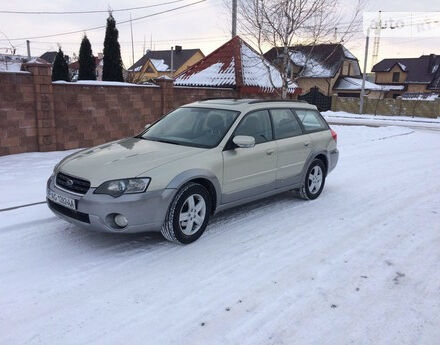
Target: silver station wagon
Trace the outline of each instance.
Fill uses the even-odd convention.
[[[275,101],[248,99],[213,99],[188,104],[173,111],[145,129],[141,134],[76,152],[58,163],[47,183],[47,203],[51,210],[60,217],[79,226],[95,230],[118,233],[128,233],[150,231],[160,231],[166,239],[181,243],[191,243],[202,235],[212,215],[219,211],[289,190],[297,190],[303,199],[315,199],[322,193],[327,174],[334,169],[338,161],[337,136],[313,105],[296,101]]]

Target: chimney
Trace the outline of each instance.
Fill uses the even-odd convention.
[[[429,57],[428,69],[428,73],[433,73],[434,65],[435,67],[436,55],[434,54],[430,54]]]
[[[98,58],[99,60],[103,59],[103,53],[99,52],[98,54]]]
[[[175,48],[176,53],[183,51],[182,50],[182,46],[178,45],[176,45]]]

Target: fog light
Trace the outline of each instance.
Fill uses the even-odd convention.
[[[114,217],[114,221],[116,225],[122,228],[126,226],[127,226],[128,222],[127,218],[121,214],[116,214]]]

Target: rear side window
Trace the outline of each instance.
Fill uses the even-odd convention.
[[[267,110],[260,110],[251,113],[245,116],[243,120],[238,126],[235,131],[235,135],[240,135],[251,136],[255,138],[255,143],[257,144],[265,142],[272,140],[272,131],[270,118]]]
[[[298,117],[302,123],[306,131],[316,131],[329,129],[326,123],[322,118],[319,113],[315,110],[305,109],[295,109],[295,111]]]
[[[280,139],[301,135],[302,131],[301,127],[298,121],[290,109],[271,109],[270,111],[272,118],[274,130],[275,138]]]

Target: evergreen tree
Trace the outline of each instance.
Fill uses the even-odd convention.
[[[95,59],[93,55],[90,42],[85,34],[81,43],[79,54],[79,71],[78,80],[96,80],[96,70]]]
[[[123,81],[122,67],[122,63],[120,50],[120,46],[118,42],[118,31],[116,28],[116,23],[111,13],[109,13],[109,17],[107,19],[107,24],[104,45],[103,72],[102,80],[107,81]]]
[[[68,65],[65,57],[60,47],[53,64],[52,73],[52,81],[62,80],[66,81],[70,81],[68,70]]]

